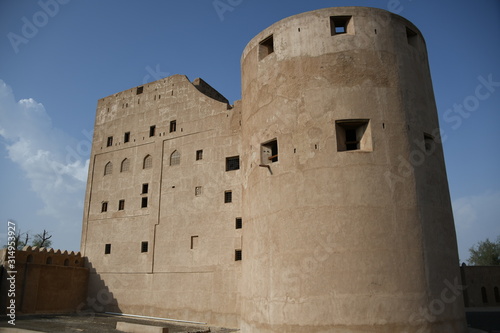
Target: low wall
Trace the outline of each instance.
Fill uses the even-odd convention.
[[[11,254],[6,249],[0,250],[0,304],[1,308],[0,313],[5,314],[11,298],[8,292],[12,290],[9,277],[15,276],[15,297],[16,313],[21,314],[50,313],[69,313],[76,312],[79,306],[85,302],[87,295],[87,290],[89,271],[84,265],[83,259],[79,253],[42,248],[26,247],[19,251],[15,251],[14,260],[14,266],[9,266],[13,263]]]

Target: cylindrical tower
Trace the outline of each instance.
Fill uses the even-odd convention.
[[[357,7],[320,9],[287,18],[269,27],[250,41],[242,55],[242,133],[244,186],[243,195],[243,275],[241,283],[241,332],[455,332],[465,332],[465,325],[454,227],[436,109],[424,41],[418,29],[404,18],[380,9]]]

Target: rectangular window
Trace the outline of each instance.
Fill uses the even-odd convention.
[[[240,249],[236,250],[235,251],[235,261],[241,261],[242,259],[242,250]]]
[[[202,193],[202,188],[201,186],[197,186],[196,188],[195,186],[195,196],[200,196]]]
[[[274,46],[273,35],[270,35],[270,36],[266,38],[259,43],[259,60],[263,59],[274,52]]]
[[[236,218],[235,221],[235,228],[238,229],[242,229],[242,218]]]
[[[107,212],[107,210],[108,202],[102,202],[101,208],[101,212]]]
[[[203,150],[197,150],[196,153],[196,160],[202,160],[203,158]]]
[[[279,161],[278,160],[278,147],[277,138],[262,144],[261,147],[261,163],[265,165]]]
[[[141,194],[147,194],[149,189],[149,187],[148,183],[144,183],[143,185],[142,183],[142,190]]]
[[[232,201],[232,191],[225,191],[224,194],[224,203],[231,203]]]
[[[191,236],[191,244],[190,249],[194,249],[197,248],[198,244],[198,236]]]
[[[136,94],[138,95],[143,93],[143,86],[139,86],[141,87],[137,87]]]
[[[414,47],[417,47],[417,41],[418,43],[417,35],[418,37],[417,33],[407,27],[406,28],[406,33],[408,44]]]
[[[111,252],[111,244],[105,244],[105,252],[103,253],[107,254],[110,254]]]
[[[124,143],[126,143],[130,141],[130,132],[125,132],[124,135]]]
[[[148,243],[147,241],[143,241],[142,243],[141,241],[141,253],[147,253],[148,251]]]
[[[372,145],[371,130],[369,124],[369,120],[365,119],[355,119],[351,120],[336,120],[336,129],[337,147],[338,151],[372,151]]]
[[[239,156],[233,156],[235,157],[230,157],[226,158],[226,171],[229,171],[236,170],[240,169],[240,161]]]
[[[141,208],[147,208],[148,206],[148,197],[142,197],[141,200]]]
[[[113,145],[113,137],[111,136],[110,135],[107,139],[107,147],[109,147]]]
[[[174,120],[170,122],[170,127],[169,129],[170,133],[175,132],[176,130],[176,120]]]
[[[124,210],[125,202],[125,200],[121,199],[123,200],[119,200],[119,203],[118,210]]]
[[[155,134],[156,127],[157,126],[154,125],[150,126],[149,136],[151,137],[156,135]]]
[[[331,16],[330,19],[330,24],[331,34],[332,36],[342,34],[353,34],[353,29],[351,21],[352,21],[352,16]]]

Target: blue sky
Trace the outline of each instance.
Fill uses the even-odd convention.
[[[53,247],[71,250],[79,250],[83,204],[91,137],[97,100],[114,93],[173,74],[185,74],[192,80],[200,76],[233,102],[240,99],[240,59],[242,50],[250,39],[262,30],[280,19],[306,11],[328,7],[357,5],[382,8],[399,14],[417,25],[426,39],[440,123],[445,136],[444,147],[461,260],[468,259],[468,248],[480,240],[496,238],[500,233],[500,42],[500,2],[496,0],[468,1],[464,0],[304,1],[241,0],[107,1],[46,0],[34,1],[0,0],[0,183],[2,188],[0,204],[0,243],[5,243],[7,219],[14,219],[21,230],[36,233],[46,229],[53,234]]]

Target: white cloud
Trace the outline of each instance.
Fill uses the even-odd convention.
[[[43,208],[38,213],[49,217],[57,222],[54,227],[62,229],[79,227],[81,223],[84,196],[88,166],[88,156],[75,156],[76,139],[58,129],[53,127],[52,122],[43,105],[30,98],[16,101],[10,87],[0,80],[0,135],[4,140],[9,159],[21,167],[30,183],[32,189],[43,202]],[[68,157],[68,151],[73,151],[72,155]]]
[[[500,191],[489,191],[485,193],[459,198],[452,202],[458,242],[460,253],[460,260],[465,262],[469,255],[468,249],[480,241],[484,241],[487,238],[494,241],[500,234]]]

